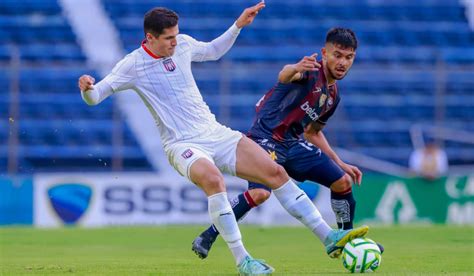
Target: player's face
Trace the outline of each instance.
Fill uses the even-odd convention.
[[[339,45],[336,45],[332,43],[326,43],[325,48],[322,49],[322,53],[324,65],[326,69],[326,73],[329,81],[339,80],[344,78],[351,67],[354,61],[355,57],[355,52],[353,48],[343,48]]]
[[[175,48],[177,44],[177,40],[176,38],[179,33],[179,28],[177,24],[176,26],[164,29],[162,34],[157,37],[150,33],[147,33],[147,41],[153,53],[157,54],[158,56],[167,57],[174,55]]]

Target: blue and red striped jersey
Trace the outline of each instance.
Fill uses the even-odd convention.
[[[305,72],[300,80],[288,84],[278,83],[261,98],[256,105],[256,117],[252,126],[249,131],[248,136],[264,138],[270,137],[278,141],[285,141],[298,139],[303,132],[305,127],[313,121],[325,124],[333,114],[340,100],[336,82],[328,87],[324,71],[322,66],[319,71],[311,72]]]

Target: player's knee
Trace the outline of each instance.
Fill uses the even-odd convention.
[[[351,177],[347,174],[345,174],[345,175],[331,185],[331,190],[335,192],[343,192],[349,190],[352,186],[352,181]]]
[[[288,181],[289,177],[283,167],[275,162],[271,162],[271,164],[266,165],[264,169],[264,172],[259,179],[259,182],[272,189],[275,189],[279,187],[287,181]]]
[[[204,186],[205,190],[209,191],[210,192],[221,192],[225,191],[225,187],[224,180],[223,176],[218,174],[209,174],[205,176],[205,177],[202,181],[201,186]]]
[[[251,195],[252,199],[256,205],[259,205],[266,201],[270,196],[271,194],[270,192],[264,189],[254,189],[249,191],[250,195]]]
[[[283,166],[280,165],[275,163],[273,167],[271,169],[272,182],[273,182],[276,184],[280,184],[286,182],[289,178],[289,177]]]

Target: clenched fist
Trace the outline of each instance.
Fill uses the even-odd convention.
[[[79,78],[78,85],[81,91],[85,91],[93,89],[93,84],[95,83],[95,79],[92,77],[88,75],[83,75]]]

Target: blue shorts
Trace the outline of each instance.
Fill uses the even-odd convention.
[[[302,139],[296,141],[280,142],[268,139],[249,137],[253,140],[269,153],[273,160],[284,167],[290,177],[300,182],[308,180],[319,183],[329,188],[331,184],[343,177],[345,173],[338,165],[318,148]],[[253,189],[260,188],[271,191],[271,189],[261,184],[257,183],[249,182],[248,189]]]

